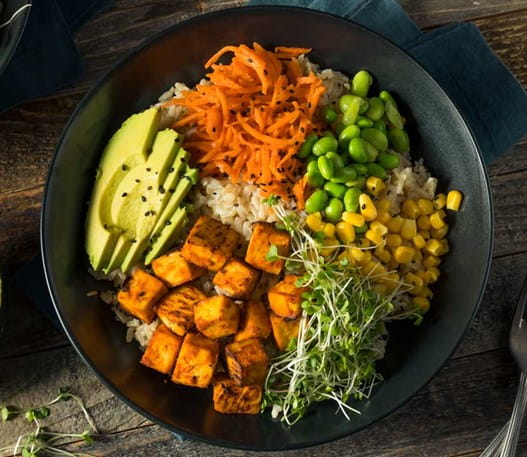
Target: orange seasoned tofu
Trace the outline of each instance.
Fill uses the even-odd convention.
[[[269,362],[268,356],[264,349],[262,342],[256,338],[252,338],[247,340],[237,341],[229,344],[225,346],[225,352],[227,368],[230,377],[238,385],[242,386],[254,384],[263,384],[267,373]]]
[[[165,325],[173,332],[181,336],[191,329],[194,324],[194,309],[196,304],[207,297],[201,290],[194,286],[190,285],[183,285],[173,290],[162,299],[156,308],[156,314]]]
[[[239,341],[251,338],[260,338],[264,339],[268,337],[271,331],[271,327],[267,311],[263,303],[256,301],[248,301],[246,304],[241,316],[239,330],[234,337],[235,341]]]
[[[212,380],[218,359],[219,353],[219,343],[204,336],[198,333],[187,333],[184,338],[176,364],[171,378],[173,382],[190,386],[202,388],[207,388]]]
[[[271,324],[273,335],[274,340],[276,345],[279,350],[284,351],[287,347],[291,339],[298,337],[300,318],[294,319],[289,319],[278,316],[272,312],[271,312],[269,316]]]
[[[152,263],[152,267],[156,276],[161,279],[170,287],[176,287],[199,277],[205,272],[203,269],[192,264],[183,258],[180,251],[174,251],[155,259]]]
[[[281,256],[286,256],[289,254],[290,242],[290,237],[288,233],[284,231],[276,229],[272,224],[262,222],[258,222],[254,226],[247,251],[245,261],[252,266],[260,270],[273,274],[280,274],[284,265],[284,259],[279,259],[271,261],[265,259],[272,244],[277,247],[277,253]]]
[[[193,264],[211,271],[217,271],[221,269],[226,262],[232,255],[239,241],[239,235],[232,229],[219,221],[208,216],[201,216],[196,222],[192,228],[187,238],[181,251],[181,255],[189,262]]]
[[[294,275],[286,275],[284,279],[268,290],[268,299],[271,310],[279,316],[293,319],[300,315],[301,311],[302,294],[308,290],[306,287],[297,287],[295,284],[299,278]]]
[[[213,402],[215,411],[225,414],[259,414],[262,396],[262,387],[258,385],[239,386],[232,380],[224,377],[213,380]]]
[[[199,302],[194,309],[194,319],[197,329],[206,336],[213,339],[220,338],[234,334],[238,328],[240,311],[238,305],[233,302],[230,298],[222,295],[217,295],[205,299]]]
[[[171,332],[164,324],[160,324],[155,331],[150,340],[141,359],[140,363],[148,367],[165,374],[170,374],[172,371],[183,340],[183,338]]]
[[[225,295],[235,298],[241,299],[248,298],[255,287],[259,277],[259,272],[255,270],[239,259],[232,257],[225,264],[215,275],[213,279],[213,284],[221,289]]]
[[[155,318],[154,306],[158,300],[166,294],[168,290],[162,281],[140,269],[136,269],[132,274],[131,278],[127,281],[119,292],[117,296],[118,301],[122,309],[137,318],[141,319],[143,322],[150,323]]]

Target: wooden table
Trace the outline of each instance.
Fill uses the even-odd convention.
[[[477,456],[507,419],[513,405],[518,373],[506,347],[511,318],[522,280],[527,273],[527,139],[523,139],[489,168],[496,215],[495,247],[489,284],[480,310],[454,356],[431,382],[403,407],[385,419],[357,434],[320,447],[274,454],[282,456],[339,455],[370,456]],[[242,5],[244,1],[230,0],[140,0],[119,0],[114,7],[102,13],[83,28],[75,37],[87,71],[82,80],[49,97],[24,104],[0,115],[0,268],[10,275],[37,253],[40,203],[49,162],[60,134],[74,108],[91,84],[123,54],[166,27],[181,20],[210,10]],[[223,449],[192,441],[179,442],[169,432],[138,415],[108,391],[78,357],[63,333],[55,328],[20,295],[13,300],[0,347],[0,404],[37,405],[54,396],[59,387],[69,386],[86,399],[90,412],[105,434],[85,451],[102,456],[189,456],[194,455],[241,456],[249,453]],[[419,26],[428,29],[453,21],[472,21],[478,25],[493,49],[513,71],[523,85],[527,87],[527,0],[403,0],[402,4]],[[78,410],[67,402],[53,410],[46,423],[52,429],[71,432],[84,430],[86,425]],[[30,430],[22,418],[0,425],[0,448],[13,443],[21,432]],[[524,433],[520,447],[520,455],[527,455],[527,437]],[[71,449],[79,449],[78,443],[72,442]]]

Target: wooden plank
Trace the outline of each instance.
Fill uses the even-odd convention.
[[[320,447],[288,452],[288,456],[306,457],[312,455],[355,455],[376,457],[425,455],[431,457],[441,457],[471,453],[483,448],[505,422],[511,412],[518,370],[505,349],[479,355],[450,361],[433,380],[402,408],[378,423],[354,435]],[[94,452],[101,456],[188,455],[231,456],[254,455],[241,451],[228,450],[191,441],[177,442],[169,432],[151,425],[110,394],[76,356],[72,349],[60,349],[39,354],[4,361],[2,373],[10,373],[0,384],[0,400],[7,399],[10,404],[25,406],[39,404],[54,394],[61,386],[74,386],[78,393],[86,400],[92,415],[100,427],[107,435],[91,447],[81,447],[85,451]],[[85,424],[77,409],[69,402],[54,407],[51,416],[43,423],[53,429],[71,432],[84,430]],[[0,447],[15,441],[18,434],[27,429],[24,418],[0,424]]]
[[[502,156],[488,167],[488,172],[490,176],[495,176],[509,173],[513,173],[527,169],[527,137],[521,140]]]

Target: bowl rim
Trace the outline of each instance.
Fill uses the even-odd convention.
[[[9,39],[5,40],[0,36],[0,46],[2,45],[2,41],[5,41],[5,46],[3,51],[7,51],[0,59],[0,77],[4,73],[12,59],[24,33],[32,7],[32,0],[26,0],[19,6],[22,7],[25,5],[30,5],[29,7],[22,11],[12,24],[11,24],[15,30],[14,32],[15,36],[10,40]],[[5,2],[2,15],[5,15],[9,2]],[[4,33],[8,33],[9,25],[6,32]]]
[[[479,309],[489,279],[494,243],[494,209],[489,178],[480,147],[470,126],[457,105],[427,70],[410,54],[392,41],[366,26],[334,14],[302,7],[282,6],[272,6],[245,6],[222,9],[201,14],[180,21],[165,28],[124,54],[102,75],[94,82],[75,108],[63,130],[50,163],[43,193],[40,222],[40,249],[43,261],[46,283],[55,311],[68,338],[81,359],[90,367],[100,381],[116,396],[135,411],[152,422],[163,427],[176,435],[213,445],[242,450],[263,451],[273,451],[305,448],[319,445],[343,438],[366,428],[391,414],[403,406],[431,381],[446,364],[459,346],[468,328]],[[475,151],[481,172],[485,191],[488,197],[489,239],[485,270],[482,279],[482,286],[469,318],[449,352],[441,363],[433,371],[429,378],[419,383],[410,395],[395,403],[393,407],[376,417],[351,431],[335,434],[321,438],[315,438],[286,447],[257,447],[253,445],[210,438],[181,430],[153,415],[129,399],[101,372],[94,366],[62,314],[59,300],[54,290],[54,282],[48,256],[46,217],[48,194],[58,155],[73,123],[102,85],[116,73],[126,61],[147,49],[158,41],[177,30],[202,21],[207,21],[211,18],[234,14],[282,13],[283,12],[314,15],[324,19],[338,20],[352,26],[383,41],[397,52],[404,54],[437,88],[443,96],[446,102],[452,104],[467,130]]]

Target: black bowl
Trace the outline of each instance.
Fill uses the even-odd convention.
[[[30,8],[26,8],[18,14],[14,20],[7,26],[1,29],[0,30],[0,75],[2,74],[10,61],[19,43],[26,25],[29,14]],[[4,4],[4,7],[0,16],[0,24],[7,22],[17,10],[27,4],[31,4],[31,0],[2,0]]]
[[[69,121],[53,159],[43,203],[41,239],[48,285],[57,311],[68,335],[81,356],[113,392],[147,418],[175,432],[212,443],[231,447],[260,450],[288,449],[323,443],[349,434],[375,422],[400,406],[429,381],[455,349],[478,306],[486,284],[492,249],[492,211],[488,180],[477,145],[461,115],[437,83],[408,55],[391,43],[365,28],[343,19],[303,9],[268,7],[252,7],[213,12],[175,25],[150,41],[118,63],[85,97]],[[324,66],[350,74],[362,67],[371,71],[378,86],[392,91],[401,102],[403,112],[408,115],[414,156],[423,158],[433,174],[441,179],[439,189],[459,188],[466,194],[462,210],[451,217],[450,252],[442,265],[443,274],[436,288],[432,309],[421,326],[406,325],[394,326],[385,358],[380,366],[386,379],[375,391],[370,400],[361,403],[362,414],[349,421],[336,412],[334,403],[323,403],[291,429],[273,420],[269,414],[252,416],[222,415],[213,411],[210,391],[194,389],[163,382],[163,377],[139,364],[140,352],[136,345],[124,343],[125,328],[116,322],[108,306],[86,297],[86,291],[99,287],[87,273],[88,263],[83,247],[86,208],[101,150],[111,134],[126,117],[149,106],[176,80],[194,84],[204,75],[203,64],[218,48],[228,44],[249,43],[257,41],[265,46],[282,45],[313,47],[311,58]]]

